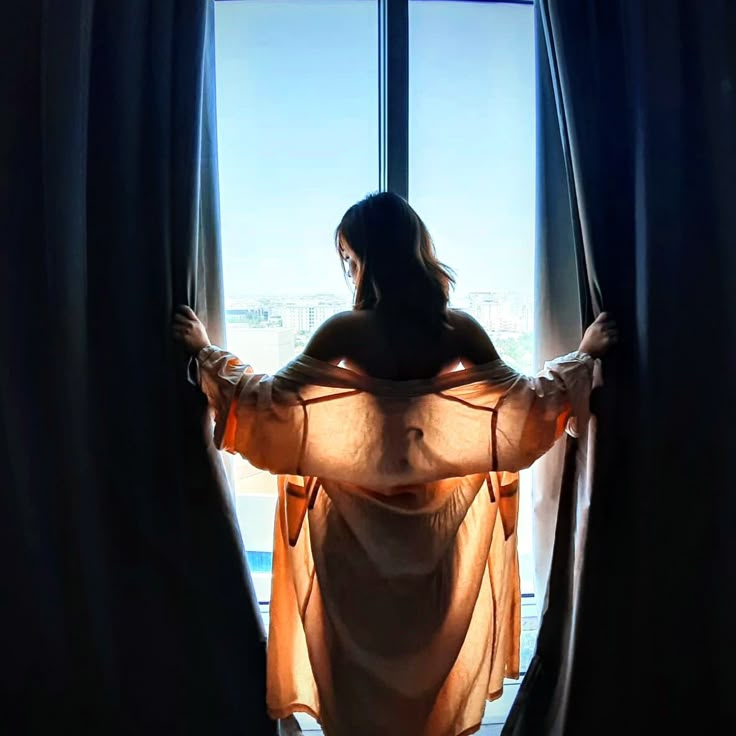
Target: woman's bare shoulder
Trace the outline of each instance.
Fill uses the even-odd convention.
[[[480,365],[496,360],[499,356],[488,334],[475,318],[462,310],[454,309],[448,309],[448,321],[453,330],[456,349],[464,365]]]
[[[364,339],[365,331],[372,323],[371,315],[364,311],[353,310],[338,313],[330,317],[318,328],[305,347],[304,354],[316,359],[326,362],[338,363],[349,353],[352,345]]]
[[[371,311],[356,310],[338,313],[324,322],[310,339],[304,350],[306,355],[319,360],[336,364],[347,358],[362,365],[372,363],[367,353],[373,353],[386,342],[382,333],[383,327]],[[479,323],[470,315],[459,310],[448,310],[447,317],[450,329],[448,336],[449,342],[441,341],[446,346],[441,350],[448,353],[453,360],[458,359],[466,366],[484,364],[497,359],[498,355],[488,335]],[[417,351],[422,352],[422,345],[411,348],[411,359],[415,362]],[[432,354],[437,348],[436,344],[431,347],[425,346],[424,351]],[[407,338],[409,346],[412,339]]]

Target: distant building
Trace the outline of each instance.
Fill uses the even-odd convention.
[[[274,306],[274,314],[280,315],[282,327],[294,329],[299,332],[312,332],[331,316],[345,310],[350,307],[342,300],[322,300],[318,302],[311,302],[306,299],[295,302]]]
[[[226,318],[228,323],[242,323],[255,326],[256,325],[269,322],[270,312],[268,308],[260,306],[245,308],[236,308],[228,309],[226,313]]]
[[[516,292],[474,292],[469,294],[469,305],[468,312],[490,333],[506,332],[520,334],[531,332],[533,324],[532,320],[533,312],[530,299],[524,295]]]

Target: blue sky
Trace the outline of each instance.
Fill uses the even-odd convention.
[[[374,0],[232,0],[216,4],[217,88],[221,211],[226,292],[229,297],[325,292],[344,293],[346,288],[332,243],[332,233],[345,208],[378,186],[377,13]],[[458,272],[458,294],[481,290],[511,290],[531,293],[533,286],[534,195],[534,77],[532,9],[528,6],[457,2],[410,2],[410,200],[429,227],[441,258]]]

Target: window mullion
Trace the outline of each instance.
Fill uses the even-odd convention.
[[[409,53],[408,0],[378,0],[379,24],[379,186],[382,191],[392,191],[408,199],[408,129]]]

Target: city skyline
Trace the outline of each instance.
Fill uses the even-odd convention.
[[[327,319],[337,313],[351,309],[352,301],[344,295],[325,293],[309,294],[248,296],[239,298],[231,297],[227,299],[226,308],[230,322],[246,322],[251,326],[277,326],[293,328],[298,332],[312,332]],[[465,302],[452,305],[471,314],[489,333],[504,332],[522,334],[533,332],[533,299],[525,293],[511,290],[495,291],[468,292]]]

